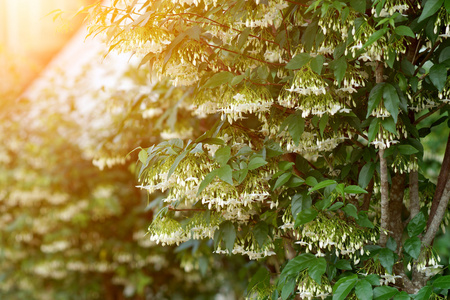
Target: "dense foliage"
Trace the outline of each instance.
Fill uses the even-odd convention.
[[[432,0],[418,2],[405,0],[337,1],[238,0],[221,2],[213,0],[153,1],[116,1],[109,6],[97,5],[89,8],[92,34],[104,32],[110,48],[142,57],[141,65],[150,70],[153,80],[167,78],[177,87],[157,91],[144,106],[150,116],[160,115],[157,129],[166,126],[169,131],[159,132],[168,140],[161,143],[143,143],[139,156],[142,166],[139,173],[141,188],[152,194],[163,193],[162,207],[149,229],[150,239],[164,245],[178,244],[194,239],[213,239],[216,253],[245,255],[261,264],[248,287],[248,296],[259,298],[328,298],[390,299],[444,297],[450,287],[450,277],[440,275],[445,267],[431,246],[440,226],[448,220],[448,202],[450,195],[450,147],[447,136],[441,136],[440,144],[447,145],[437,182],[425,175],[423,141],[433,127],[449,120],[450,1]],[[438,116],[432,124],[422,125],[430,117]]]

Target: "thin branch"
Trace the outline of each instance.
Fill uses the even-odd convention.
[[[446,104],[447,103],[442,103],[442,104],[435,108],[431,110],[426,114],[417,119],[413,124],[413,125],[417,125],[419,123],[423,120],[435,113],[437,111],[444,107]]]
[[[434,53],[435,55],[435,49],[440,45],[440,41],[437,41],[430,50],[430,51],[422,61],[416,70],[415,69],[414,76],[415,76],[419,70],[430,58]]]
[[[431,208],[430,209],[429,218],[427,224],[429,228],[435,213],[438,207],[447,182],[450,178],[449,174],[450,170],[450,132],[447,142],[446,150],[444,156],[436,187],[436,189]]]
[[[430,246],[434,238],[437,233],[444,216],[448,209],[448,204],[450,197],[450,179],[447,179],[446,185],[442,195],[439,200],[439,204],[435,212],[424,236],[422,239],[422,244],[424,248]]]
[[[295,1],[289,0],[284,0],[287,2],[299,5],[299,6],[308,7],[309,7],[309,6],[303,3],[300,3]]]
[[[206,211],[206,209],[177,209],[172,206],[168,206],[168,210],[173,211]]]
[[[384,156],[384,149],[380,148],[378,152],[380,164],[380,188],[381,198],[380,205],[381,209],[380,230],[380,236],[379,243],[381,246],[385,246],[387,241],[387,236],[386,232],[389,228],[389,192],[388,175],[387,162]],[[378,62],[376,68],[375,74],[376,78],[376,83],[380,83],[383,82],[383,63]]]
[[[291,51],[290,42],[288,34],[287,26],[285,21],[285,17],[281,9],[280,12],[283,18],[283,22],[285,30],[287,44],[288,48],[287,51],[288,49],[288,54],[290,59],[292,58]]]
[[[372,197],[373,193],[374,186],[374,182],[373,178],[372,178],[369,183],[368,187],[367,188],[368,193],[366,194],[364,194],[363,202],[360,208],[360,211],[368,211],[370,207],[370,201]]]

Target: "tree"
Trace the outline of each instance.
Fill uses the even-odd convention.
[[[149,229],[150,239],[163,244],[179,244],[192,239],[213,239],[215,253],[242,254],[260,262],[261,268],[254,275],[248,287],[248,297],[266,298],[324,298],[343,299],[347,297],[390,299],[444,297],[450,285],[432,245],[440,226],[449,219],[448,206],[450,195],[450,139],[441,139],[447,145],[437,182],[430,181],[423,173],[423,140],[436,125],[446,121],[449,126],[450,2],[442,0],[415,1],[291,1],[285,0],[237,1],[146,1],[142,3],[115,0],[110,6],[95,5],[87,9],[92,21],[91,34],[105,33],[110,48],[140,56],[142,66],[149,68],[153,77],[171,79],[176,88],[155,92],[155,101],[145,108],[160,111],[159,126],[166,126],[180,137],[157,143],[144,143],[139,155],[141,187],[151,194],[158,191],[165,195],[161,208]],[[438,120],[428,126],[422,125],[427,118],[438,115]]]

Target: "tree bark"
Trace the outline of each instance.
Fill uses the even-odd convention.
[[[414,170],[410,172],[409,177],[409,195],[410,203],[409,207],[410,211],[410,215],[409,219],[413,218],[419,213],[420,209],[420,204],[418,186],[418,171]]]
[[[440,204],[440,200],[444,191],[446,185],[449,179],[450,163],[450,135],[449,133],[446,149],[437,184],[435,193],[430,211],[427,226],[428,227],[430,226],[435,214],[437,209]]]
[[[424,248],[431,245],[442,221],[444,216],[448,209],[448,204],[450,197],[450,179],[447,179],[445,186],[440,199],[439,198],[439,203],[436,209],[432,219],[422,240],[422,244]]]
[[[380,148],[378,153],[380,161],[380,183],[381,201],[380,205],[381,209],[380,228],[380,235],[379,244],[384,247],[387,241],[387,232],[385,232],[389,230],[389,197],[388,192],[389,194],[388,176],[387,163],[384,157],[384,149]]]
[[[397,249],[397,254],[400,254],[402,241],[403,231],[404,228],[402,220],[403,205],[403,201],[405,185],[405,174],[396,174],[392,179],[392,183],[388,206],[389,208],[388,214],[389,226],[389,230],[392,236],[395,240],[398,246]]]

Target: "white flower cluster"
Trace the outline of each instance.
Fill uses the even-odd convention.
[[[11,207],[20,206],[32,206],[37,204],[42,201],[45,201],[53,205],[59,205],[65,203],[69,198],[68,194],[56,193],[51,193],[47,190],[35,187],[31,190],[13,190],[5,200],[4,203]]]
[[[63,251],[69,248],[72,245],[66,240],[58,240],[60,241],[55,241],[49,244],[42,244],[40,248],[42,252],[47,253],[54,253]]]
[[[356,265],[359,261],[358,254],[364,255],[365,251],[362,246],[370,242],[376,242],[376,235],[374,231],[361,229],[346,222],[338,218],[329,218],[320,213],[316,219],[304,225],[301,231],[301,240],[296,243],[303,246],[307,246],[306,251],[315,251],[319,253],[324,252],[321,250],[335,251],[337,256],[348,256],[353,259]]]
[[[323,281],[321,286],[308,275],[303,271],[300,276],[301,277],[297,280],[298,286],[298,294],[301,299],[315,299],[319,298],[322,299],[326,299],[332,292],[332,288],[328,281],[325,277],[322,277]]]
[[[250,260],[257,260],[270,256],[275,255],[275,252],[271,251],[269,246],[268,246],[263,249],[258,249],[252,244],[249,246],[244,246],[243,244],[239,244],[239,242],[240,241],[236,242],[232,251],[232,255],[233,254],[247,255],[248,256]],[[214,253],[221,254],[229,254],[229,250],[227,249],[222,250],[219,245],[219,247],[214,251]]]
[[[117,156],[115,157],[102,157],[94,159],[93,160],[93,165],[97,167],[101,170],[102,170],[107,166],[108,168],[112,168],[113,166],[121,164],[121,165],[125,164],[129,157],[123,157]]]

